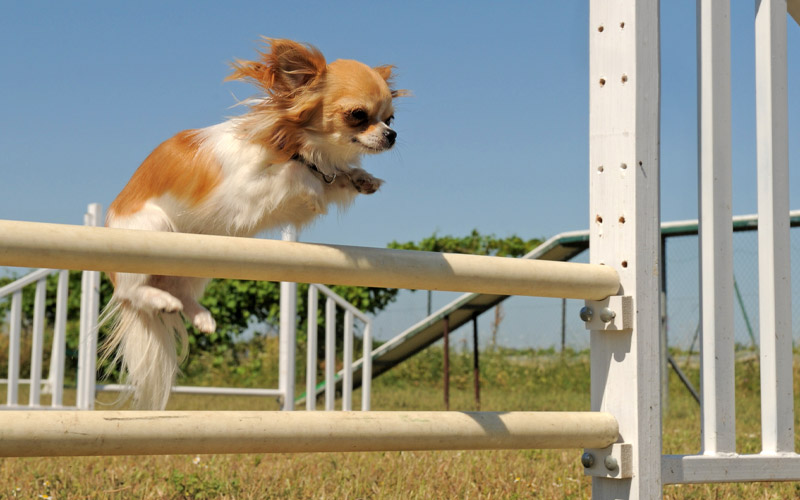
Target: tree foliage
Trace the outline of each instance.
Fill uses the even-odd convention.
[[[488,235],[482,235],[474,228],[469,235],[464,237],[456,237],[448,235],[440,236],[436,233],[418,242],[408,242],[402,243],[394,241],[389,244],[389,248],[411,250],[418,250],[435,252],[456,253],[510,257],[521,257],[539,245],[543,241],[537,238],[525,240],[515,234],[505,238],[499,238],[492,234]]]

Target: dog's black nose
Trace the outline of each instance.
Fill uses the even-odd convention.
[[[383,134],[387,141],[389,146],[392,146],[395,142],[395,141],[397,134],[394,130],[390,129],[386,129]]]

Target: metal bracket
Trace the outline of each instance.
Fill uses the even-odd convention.
[[[584,466],[584,473],[588,476],[592,476],[619,479],[624,479],[631,478],[633,474],[632,459],[632,445],[628,443],[616,443],[606,448],[600,449],[585,449],[581,459]]]
[[[599,301],[585,301],[585,305],[580,312],[581,319],[585,322],[585,326],[587,330],[604,331],[627,331],[632,330],[633,326],[634,311],[633,296],[611,296]]]

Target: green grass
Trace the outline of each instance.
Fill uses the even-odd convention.
[[[592,482],[584,476],[579,460],[581,449],[465,452],[415,452],[233,455],[0,459],[0,498],[37,498],[43,494],[55,498],[194,498],[260,499],[265,498],[393,499],[470,498],[590,498]],[[518,353],[501,352],[482,355],[482,410],[589,410],[589,367],[587,354]],[[432,349],[374,381],[372,401],[374,410],[442,410],[441,350]],[[699,407],[672,374],[670,382],[670,406],[664,421],[664,453],[695,453],[700,447]],[[737,363],[737,445],[740,452],[757,452],[759,443],[758,364],[752,359]],[[664,487],[665,498],[793,498],[800,495],[798,483],[761,483],[755,484],[689,485]],[[169,409],[222,409],[277,410],[275,400],[257,398],[174,396]],[[469,355],[452,356],[451,410],[474,410]],[[203,381],[222,385],[233,377],[228,367],[195,371],[203,374]],[[697,367],[688,367],[689,376],[697,383]],[[103,394],[101,400],[110,401],[114,395]],[[275,377],[270,366],[265,378]]]

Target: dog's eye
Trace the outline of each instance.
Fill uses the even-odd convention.
[[[363,109],[358,108],[353,110],[349,112],[349,117],[352,122],[357,125],[361,124],[367,121],[368,117],[367,112]]]
[[[394,115],[392,115],[388,117],[384,122],[387,126],[391,125],[391,124],[394,119]]]

